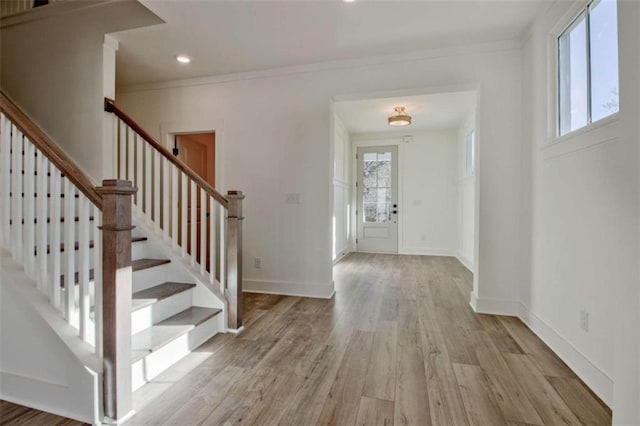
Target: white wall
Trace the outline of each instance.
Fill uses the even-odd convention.
[[[620,424],[638,424],[637,410],[638,400],[637,384],[618,390],[618,378],[633,371],[637,373],[638,353],[632,339],[619,344],[635,358],[616,361],[614,346],[621,319],[616,318],[623,306],[622,316],[637,325],[638,261],[638,185],[637,126],[634,138],[625,133],[622,115],[557,140],[553,137],[555,95],[552,91],[555,77],[552,59],[555,52],[553,31],[570,19],[572,4],[559,1],[543,16],[536,21],[524,46],[524,114],[532,118],[523,125],[529,150],[523,151],[523,199],[522,214],[524,225],[521,235],[532,243],[523,245],[523,257],[530,260],[524,264],[520,297],[523,306],[522,317],[606,403],[613,405],[615,419]],[[633,12],[619,28],[630,47],[621,46],[621,58],[628,55],[637,59],[637,38],[638,14]],[[621,71],[620,87],[623,93],[627,82],[637,96],[637,63],[625,65],[633,70]],[[634,103],[629,100],[628,120],[638,120],[637,97]],[[589,332],[580,329],[580,311],[589,312]],[[621,16],[625,15],[624,8],[637,8],[637,4],[621,2]],[[620,293],[633,294],[633,302],[623,302]],[[636,412],[635,416],[626,414],[630,410]]]
[[[622,142],[629,146],[629,156],[635,156],[635,160],[629,159],[627,174],[630,180],[624,188],[625,196],[625,206],[624,224],[629,226],[625,231],[624,238],[621,242],[626,250],[622,261],[629,265],[625,270],[626,278],[615,285],[614,302],[615,329],[614,376],[615,383],[613,404],[614,424],[625,425],[640,424],[640,275],[638,270],[640,263],[639,237],[640,231],[638,220],[640,213],[638,205],[640,186],[639,182],[640,154],[640,70],[640,3],[632,1],[619,2],[618,17],[619,21],[620,83],[620,135]]]
[[[480,143],[481,200],[487,201],[480,209],[480,257],[478,267],[480,286],[476,291],[480,296],[514,300],[517,295],[520,259],[518,238],[520,227],[518,211],[520,187],[521,53],[517,44],[503,43],[460,49],[420,52],[415,54],[294,68],[290,69],[173,82],[121,90],[118,94],[117,103],[153,135],[160,136],[160,124],[204,117],[225,121],[222,161],[226,163],[224,183],[227,187],[242,189],[246,192],[244,259],[262,257],[264,266],[257,271],[251,262],[244,263],[246,282],[255,288],[276,290],[282,288],[299,293],[328,295],[332,278],[332,193],[330,128],[332,96],[339,95],[430,88],[438,92],[475,88],[480,90],[480,109],[478,137],[488,143]],[[301,203],[296,205],[285,204],[286,193],[299,193]],[[397,78],[398,69],[402,69],[402,78]]]
[[[407,135],[413,136],[412,142],[402,142],[402,135],[385,133],[352,134],[352,149],[351,160],[353,164],[356,147],[379,145],[398,145],[398,175],[399,183],[398,206],[399,230],[398,253],[405,254],[443,255],[451,256],[456,253],[456,187],[457,147],[456,134],[454,130],[411,131],[407,129]],[[352,205],[356,204],[355,191],[352,198]],[[353,215],[353,227],[357,226]]]
[[[347,254],[352,250],[351,238],[351,224],[349,220],[352,212],[351,205],[352,184],[351,171],[351,146],[350,135],[339,116],[333,114],[334,125],[333,144],[333,160],[332,164],[333,172],[333,213],[332,217],[333,225],[333,238],[332,259],[335,262]]]
[[[457,232],[456,247],[455,253],[459,260],[470,270],[474,273],[476,232],[475,231],[476,207],[476,180],[475,173],[468,177],[466,173],[467,153],[467,138],[470,133],[475,130],[476,124],[476,116],[475,111],[471,111],[468,115],[459,129],[457,133],[457,166],[456,170],[457,174],[457,219],[456,228]]]
[[[77,332],[70,327],[37,288],[35,283],[27,279],[20,266],[10,261],[10,255],[3,250],[0,254],[0,348],[0,399],[94,424],[102,419],[101,393],[102,379],[102,365],[89,346],[77,338]]]
[[[45,18],[32,20],[15,17],[3,20],[0,37],[0,85],[3,91],[20,107],[86,172],[97,181],[103,178],[103,159],[95,152],[102,152],[103,118],[103,99],[105,79],[115,81],[115,74],[104,75],[103,48],[105,33],[113,32],[161,22],[157,17],[137,2],[69,2],[46,6],[50,12],[63,8],[67,12],[48,15],[44,9],[31,12]]]

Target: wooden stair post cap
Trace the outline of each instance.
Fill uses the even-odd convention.
[[[133,186],[131,181],[124,180],[118,179],[107,179],[102,182],[102,186],[96,188],[97,191],[102,194],[114,194],[131,195],[135,194],[139,189]]]

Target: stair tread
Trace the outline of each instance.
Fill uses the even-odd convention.
[[[159,259],[141,258],[143,259],[134,260],[132,263],[132,269],[134,272],[170,263],[170,259]]]
[[[132,310],[134,311],[153,304],[179,293],[186,291],[195,287],[195,284],[191,283],[165,282],[165,283],[143,290],[133,293]]]
[[[141,270],[168,263],[171,261],[167,259],[140,259],[132,262],[132,269],[135,273],[135,271]],[[131,242],[143,241],[147,239],[146,237],[133,237]],[[91,281],[95,279],[94,270],[93,268],[89,270],[89,278]],[[74,272],[74,283],[77,284],[79,283],[79,272]],[[64,275],[60,275],[60,281],[61,285],[64,289],[65,284],[64,281]]]
[[[132,363],[155,351],[198,326],[221,312],[220,309],[200,307],[193,306],[159,323],[132,336]]]

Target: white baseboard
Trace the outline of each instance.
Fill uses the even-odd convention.
[[[328,299],[332,298],[335,292],[333,280],[329,284],[311,283],[286,282],[252,279],[243,279],[243,291],[254,293],[277,294],[282,295]]]
[[[516,316],[525,324],[564,362],[583,380],[604,403],[611,407],[613,402],[613,390],[614,386],[613,379],[598,367],[557,331],[519,302],[499,299],[478,298],[472,291],[470,303],[475,312],[496,315]]]
[[[464,265],[470,272],[475,273],[473,264],[470,260],[458,253],[455,257]]]
[[[445,256],[449,257],[454,256],[454,251],[450,249],[435,248],[413,247],[404,247],[399,250],[398,254],[411,255],[416,255],[439,256]]]
[[[521,310],[519,302],[501,299],[479,298],[472,291],[470,305],[476,313],[510,316],[519,316]]]
[[[524,305],[520,304],[520,311],[519,318],[548,346],[585,382],[601,400],[611,408],[613,405],[613,392],[614,384],[613,379],[604,372],[583,354],[565,338],[540,318],[530,311]]]
[[[352,252],[350,250],[346,250],[339,254],[333,261],[333,265],[335,265],[341,261],[343,259],[349,254]]]

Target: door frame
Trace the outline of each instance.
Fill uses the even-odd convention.
[[[400,207],[399,209],[400,213],[392,213],[392,221],[394,219],[396,236],[395,241],[396,244],[395,251],[375,251],[378,253],[385,253],[400,254],[400,249],[399,234],[400,230],[399,221],[399,216],[404,211],[400,203],[400,199],[399,194],[400,190],[399,179],[400,174],[399,169],[399,149],[398,145],[386,145],[382,146],[376,145],[368,145],[356,147],[356,181],[358,184],[355,189],[356,199],[356,210],[355,219],[357,227],[356,230],[356,239],[360,238],[364,238],[364,229],[365,222],[361,220],[363,210],[362,195],[364,188],[362,181],[357,179],[362,178],[363,164],[363,160],[357,157],[363,150],[372,151],[379,151],[376,147],[385,150],[395,150],[395,152],[391,152],[392,156],[391,176],[392,182],[391,191],[394,192],[391,202],[395,201],[395,205]],[[357,241],[355,249],[359,252],[368,252],[365,250],[359,250]],[[393,207],[393,210],[398,210],[398,207]]]
[[[216,190],[225,196],[224,167],[224,152],[223,147],[224,133],[222,120],[192,120],[194,121],[174,122],[165,122],[160,124],[161,142],[170,152],[174,145],[173,136],[181,134],[208,133],[215,133],[215,145],[214,149],[215,157],[215,173]]]
[[[404,204],[404,185],[402,173],[403,161],[404,156],[402,144],[402,135],[389,135],[388,137],[367,139],[366,137],[357,138],[352,138],[351,143],[351,171],[352,175],[351,178],[354,186],[354,190],[350,197],[352,206],[357,206],[358,201],[357,196],[358,191],[355,188],[355,183],[358,179],[358,161],[356,158],[358,148],[365,147],[396,146],[397,150],[397,168],[398,182],[397,197],[399,208],[399,214],[397,215],[398,227],[398,245],[396,254],[402,254],[404,246],[403,235],[403,222],[404,210],[402,207]],[[358,219],[354,209],[353,213],[350,218],[351,224],[351,229],[357,230],[350,235],[352,239],[351,243],[357,253],[359,251],[355,241],[358,234]]]

